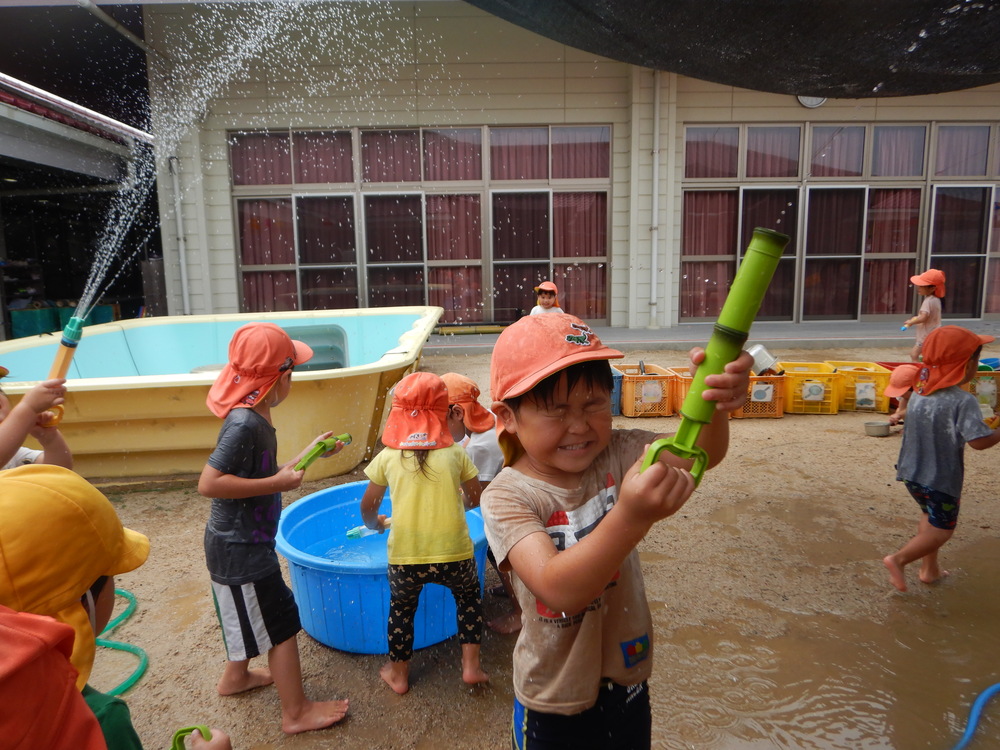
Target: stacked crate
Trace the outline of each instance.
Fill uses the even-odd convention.
[[[838,409],[842,411],[861,411],[889,413],[890,399],[884,392],[889,383],[891,370],[875,362],[827,361],[841,376],[841,388]]]
[[[777,367],[783,370],[785,379],[784,384],[785,399],[784,410],[789,413],[814,414],[836,414],[839,407],[841,388],[841,377],[836,368],[824,362],[778,362]]]

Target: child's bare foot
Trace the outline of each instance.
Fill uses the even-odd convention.
[[[217,685],[217,690],[220,695],[227,696],[236,694],[273,684],[273,680],[269,668],[256,668],[234,675],[225,672]]]
[[[907,589],[903,568],[897,563],[892,554],[883,558],[883,563],[889,573],[892,585],[900,591],[904,593]]]
[[[932,584],[941,580],[950,575],[949,571],[938,568],[936,570],[926,571],[922,569],[919,574],[919,579],[926,584]]]
[[[284,711],[282,715],[282,730],[287,734],[293,734],[326,728],[340,721],[346,716],[349,706],[349,700],[336,700],[319,702],[307,701],[296,717]]]
[[[494,631],[503,634],[510,634],[518,632],[522,626],[520,613],[512,612],[493,619],[486,624]]]
[[[409,688],[408,679],[408,662],[397,662],[389,661],[380,668],[380,676],[390,687],[395,692],[401,695],[407,693]]]
[[[489,675],[477,665],[473,666],[463,666],[463,680],[466,684],[471,685],[483,684],[489,681]]]

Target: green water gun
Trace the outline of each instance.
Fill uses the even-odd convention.
[[[703,426],[711,422],[716,408],[716,403],[702,399],[706,376],[724,372],[725,365],[739,356],[789,237],[771,229],[755,228],[752,237],[705,350],[705,357],[696,371],[680,410],[682,421],[677,431],[672,437],[653,441],[646,454],[639,471],[643,471],[657,461],[660,453],[666,450],[684,459],[694,460],[690,471],[697,486],[707,466],[709,457],[705,450],[695,444]]]
[[[200,733],[203,739],[211,741],[212,735],[208,727],[203,725],[196,725],[177,730],[173,736],[172,741],[171,750],[187,750],[184,738],[192,734],[196,731]]]
[[[348,433],[344,433],[327,439],[318,441],[293,468],[297,471],[303,470],[313,463],[319,457],[335,448],[338,441],[346,445],[352,443],[352,436]]]

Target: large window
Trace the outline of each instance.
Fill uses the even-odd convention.
[[[233,133],[230,137],[230,156],[237,222],[244,311],[258,311],[433,304],[445,308],[444,322],[515,321],[535,304],[532,288],[546,278],[559,284],[562,308],[591,321],[607,320],[608,217],[610,184],[610,126],[543,126],[535,127],[470,127]]]
[[[975,317],[1000,311],[1000,124],[905,124],[843,124],[691,126],[686,129],[680,303],[682,320],[716,318],[754,227],[761,226],[784,232],[791,238],[759,313],[760,318],[791,320],[850,320],[863,316],[911,314],[916,299],[908,278],[927,267],[941,268],[949,278],[943,313],[947,317]]]

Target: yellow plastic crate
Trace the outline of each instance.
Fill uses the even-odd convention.
[[[891,370],[874,362],[834,361],[825,362],[834,367],[841,376],[841,393],[838,408],[842,411],[862,411],[886,413],[890,412],[889,397],[883,394],[890,381]]]
[[[840,398],[841,376],[833,366],[823,362],[779,362],[777,366],[784,371],[785,381],[785,412],[808,414],[837,414]]]
[[[785,398],[784,394],[785,386],[785,375],[769,375],[767,376],[751,376],[746,401],[742,407],[731,414],[733,419],[748,418],[780,418],[784,416]]]
[[[660,416],[670,416],[674,414],[673,403],[673,387],[674,375],[664,368],[654,365],[644,364],[645,373],[640,372],[640,364],[616,364],[615,367],[622,372],[621,415],[629,417]]]

